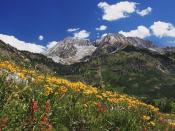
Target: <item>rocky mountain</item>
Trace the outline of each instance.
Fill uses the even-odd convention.
[[[156,48],[156,46],[150,41],[138,38],[139,37],[125,37],[124,35],[116,33],[109,33],[109,34],[96,41],[97,45],[96,43],[97,46],[101,44],[102,43],[107,43],[111,45],[115,45],[119,44],[126,45],[132,45],[136,47],[143,48]]]
[[[145,40],[135,37],[126,37],[121,34],[108,34],[107,36],[103,37],[102,38],[97,40],[95,44],[98,48],[95,50],[94,55],[98,55],[108,53],[106,54],[110,53],[114,53],[124,48],[128,45],[134,46],[138,48],[142,48],[142,49],[144,48],[155,51],[158,51],[156,47],[151,41]]]
[[[109,90],[115,90],[129,94],[137,96],[144,99],[145,101],[154,102],[154,100],[165,98],[171,99],[175,99],[175,55],[174,48],[159,48],[153,45],[153,43],[149,41],[137,38],[125,37],[123,35],[115,34],[110,34],[94,42],[87,40],[83,40],[68,38],[60,42],[48,51],[46,55],[32,53],[24,51],[19,51],[7,44],[0,40],[0,60],[9,60],[14,62],[27,68],[34,68],[38,70],[38,71],[47,72],[63,77],[72,81],[81,81],[100,88],[106,88]]]
[[[89,56],[93,53],[96,48],[89,40],[84,40],[73,38],[67,38],[62,41],[60,41],[53,47],[47,51],[46,56],[53,59],[55,62],[63,64],[68,65],[78,62],[80,62],[82,58]]]
[[[116,52],[121,49],[122,49],[128,45],[131,45],[140,48],[146,48],[153,51],[158,51],[156,46],[150,41],[141,39],[136,37],[126,37],[120,34],[109,33],[108,35],[97,40],[92,42],[89,40],[83,40],[69,37],[63,40],[64,41],[59,41],[55,46],[48,50],[46,54],[45,54],[48,58],[52,58],[55,62],[60,63],[66,65],[68,65],[79,62],[82,62],[88,59],[84,59],[86,58],[92,55],[92,56],[101,55],[107,53],[112,53]]]

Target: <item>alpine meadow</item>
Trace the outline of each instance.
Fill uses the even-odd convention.
[[[0,11],[0,117],[0,131],[175,131],[175,20],[174,9],[175,1],[151,1],[145,0],[141,1],[105,0],[92,0],[94,1],[82,0],[73,1],[65,0],[34,0],[26,1],[20,0],[12,1],[8,0],[2,1]]]

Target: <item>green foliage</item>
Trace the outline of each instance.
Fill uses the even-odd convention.
[[[67,91],[65,94],[60,94],[56,92],[52,93],[48,96],[45,97],[43,85],[46,83],[44,82],[38,85],[36,84],[32,84],[29,79],[30,84],[25,82],[21,83],[18,83],[14,81],[7,81],[6,75],[0,76],[0,98],[1,96],[0,120],[2,123],[0,123],[0,129],[7,130],[39,130],[46,129],[50,130],[73,131],[86,131],[93,130],[102,131],[129,130],[127,131],[143,130],[144,126],[150,129],[156,128],[163,129],[166,127],[160,127],[159,123],[156,123],[156,126],[150,126],[149,123],[145,122],[141,119],[143,114],[148,115],[155,119],[155,114],[152,114],[148,109],[144,108],[138,107],[138,110],[129,109],[127,103],[122,103],[115,105],[115,109],[112,109],[111,104],[106,101],[101,101],[104,107],[104,111],[99,111],[94,101],[98,101],[96,97],[92,96],[87,96],[80,92],[76,92],[72,90]],[[49,105],[46,110],[46,103],[49,103]],[[59,87],[55,87],[55,90],[59,89]],[[43,118],[46,116],[47,120]],[[2,120],[7,120],[3,122]]]
[[[1,41],[0,44],[0,59],[12,61],[18,65],[25,66],[30,69],[36,69],[42,72],[53,74],[63,77],[72,81],[82,81],[86,83],[100,88],[104,88],[109,89],[115,91],[123,92],[138,97],[148,103],[155,103],[154,100],[162,99],[167,98],[165,106],[160,106],[161,111],[171,111],[171,107],[170,103],[175,101],[175,65],[175,61],[174,59],[175,53],[166,54],[162,55],[151,51],[137,48],[129,46],[115,53],[111,54],[103,54],[103,52],[98,56],[92,56],[89,61],[80,63],[73,64],[68,66],[55,63],[51,60],[40,54],[35,54],[24,51],[18,51],[14,48],[7,45]]]
[[[175,102],[171,102],[171,112],[175,114]]]
[[[100,87],[104,87],[111,90],[116,91],[122,92],[139,97],[140,99],[144,98],[145,102],[154,103],[154,99],[161,99],[166,97],[168,99],[167,102],[169,104],[168,100],[175,101],[175,76],[174,72],[175,70],[174,66],[175,64],[170,57],[170,56],[154,54],[146,50],[137,50],[133,49],[126,49],[113,54],[109,54],[92,58],[86,63],[78,63],[74,65],[67,67],[67,71],[68,69],[74,70],[74,72],[64,73],[63,77],[69,76],[68,80],[74,80],[77,76],[77,79],[81,78],[80,80],[85,82],[91,85],[94,85]],[[163,111],[170,112],[172,107],[168,104],[166,106],[159,108]],[[76,72],[76,67],[82,70],[80,72]],[[62,70],[56,72],[59,74]]]

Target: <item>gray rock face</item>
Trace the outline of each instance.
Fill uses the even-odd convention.
[[[96,48],[89,40],[86,40],[71,38],[70,37],[65,39],[64,40],[59,42],[53,47],[47,51],[46,56],[53,59],[55,62],[68,65],[78,62],[80,62],[83,57],[89,56],[93,53]]]
[[[150,41],[142,39],[135,37],[127,37],[128,43],[136,47],[143,48],[156,48],[156,46]]]
[[[163,54],[167,52],[174,52],[175,50],[174,48],[159,48],[154,45],[151,41],[138,38],[139,37],[125,37],[124,35],[116,33],[111,33],[93,42],[86,40],[71,38],[72,37],[67,38],[62,41],[60,41],[53,47],[47,51],[46,56],[53,59],[55,62],[63,64],[68,65],[79,62],[86,61],[91,57],[105,54],[114,53],[118,51],[123,49],[129,45],[132,46],[142,49],[147,49],[153,52],[159,53]]]
[[[66,41],[62,42],[63,41],[59,42],[58,43],[58,44],[53,47],[52,48],[48,50],[48,56],[52,56],[53,55],[57,56],[61,58],[65,58],[64,59],[72,56],[76,54],[77,50],[77,49],[73,44],[69,42],[64,42]]]
[[[109,34],[106,36],[96,41],[96,46],[98,46],[102,43],[111,44],[109,45],[120,44],[118,43],[125,45],[132,45],[136,47],[145,48],[156,48],[156,46],[150,41],[138,38],[139,37],[125,37],[124,35],[116,33],[117,34]]]
[[[151,41],[145,40],[135,37],[125,37],[124,35],[120,34],[116,33],[118,34],[108,34],[107,36],[103,37],[102,38],[97,40],[95,46],[97,46],[98,47],[94,53],[94,55],[96,55],[108,53],[113,53],[117,51],[122,49],[128,45],[130,45],[140,48],[146,48],[151,50],[155,50],[156,52],[156,47]]]

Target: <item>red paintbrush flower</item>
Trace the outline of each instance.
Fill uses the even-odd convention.
[[[31,111],[34,113],[38,111],[38,106],[37,101],[33,99],[31,105]]]
[[[45,124],[44,125],[48,123],[48,116],[45,114],[41,119],[41,124]]]
[[[45,113],[48,114],[50,110],[50,104],[48,100],[45,105]]]
[[[96,106],[98,109],[102,107],[102,105],[99,101],[96,105]]]
[[[52,125],[50,123],[48,126],[48,131],[52,131]]]
[[[98,110],[98,112],[106,112],[107,108],[106,106],[99,102],[96,104],[96,106]]]
[[[168,126],[165,130],[166,131],[170,130],[169,129]]]

